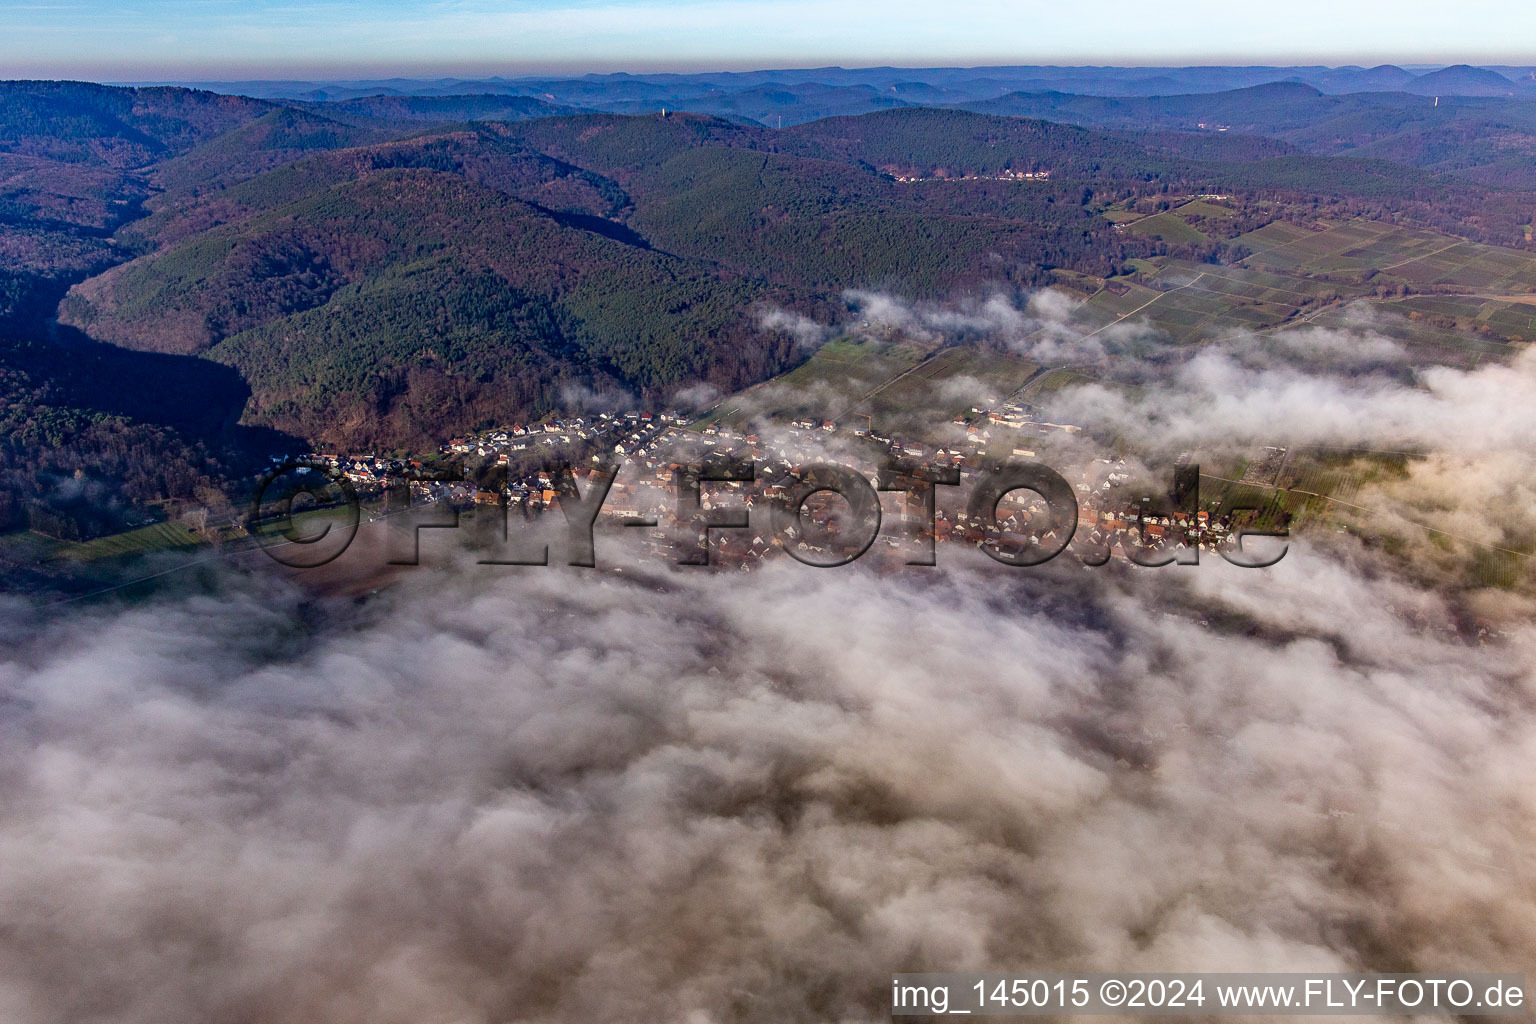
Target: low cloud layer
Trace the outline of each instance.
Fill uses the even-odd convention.
[[[1441,366],[1421,369],[1409,380],[1397,372],[1327,372],[1334,367],[1315,365],[1317,356],[1342,357],[1358,351],[1391,352],[1391,341],[1378,337],[1317,330],[1277,342],[1247,338],[1230,346],[1205,349],[1174,369],[1165,382],[1140,394],[1099,384],[1069,389],[1051,401],[1053,411],[1077,417],[1101,430],[1139,430],[1152,442],[1175,448],[1194,444],[1327,443],[1425,450],[1453,450],[1470,456],[1519,449],[1536,433],[1536,352],[1522,351],[1509,363],[1491,363],[1470,372]],[[1276,357],[1298,349],[1313,357],[1304,365],[1289,364]],[[1245,358],[1241,346],[1256,349],[1265,359]]]
[[[1492,647],[1469,641],[1466,610],[1372,570],[1352,552],[1301,548],[1272,570],[1009,570],[985,562],[895,577],[784,566],[742,580],[696,573],[424,570],[366,605],[314,603],[285,585],[233,579],[221,596],[187,596],[45,622],[18,606],[5,609],[0,904],[0,1017],[32,1021],[749,1021],[885,1019],[889,971],[953,969],[1516,969],[1536,953],[1531,837],[1536,786],[1531,627],[1520,620]]]

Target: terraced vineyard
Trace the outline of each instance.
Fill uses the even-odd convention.
[[[1197,242],[1209,241],[1209,236],[1172,212],[1168,212],[1150,216],[1134,221],[1128,229],[1134,233],[1172,243]]]
[[[1318,222],[1315,231],[1286,222],[1274,222],[1233,240],[1254,250],[1241,264],[1300,274],[1359,275],[1375,270],[1378,276],[1419,287],[1454,286],[1501,295],[1536,293],[1536,256],[1471,242],[1438,233],[1361,220],[1338,223]]]
[[[748,389],[720,403],[710,414],[694,423],[697,428],[715,422],[736,427],[746,427],[759,417],[782,420],[804,417],[826,418],[839,415],[864,401],[866,395],[919,364],[928,353],[927,347],[839,338],[822,345],[808,360],[779,377]]]
[[[1406,312],[1409,317],[1417,321],[1426,321],[1435,326],[1476,331],[1512,341],[1528,341],[1536,338],[1536,301],[1507,302],[1475,296],[1436,295],[1408,297],[1397,304],[1397,308]]]
[[[965,412],[977,401],[992,407],[1022,387],[1039,370],[1037,366],[1015,356],[973,348],[942,349],[912,370],[893,379],[873,392],[849,411],[857,421],[865,413],[872,417],[872,423],[881,429],[903,431],[921,430]]]
[[[1132,323],[1143,320],[1167,338],[1183,344],[1242,331],[1276,326],[1297,315],[1303,307],[1336,298],[1341,292],[1335,286],[1299,278],[1229,266],[1174,260],[1149,261],[1149,272],[1139,275],[1144,282],[1118,279],[1091,297],[1073,313],[1073,323],[1096,332],[1122,321]]]
[[[1072,322],[1094,335],[1120,323],[1149,327],[1164,341],[1188,344],[1296,323],[1354,329],[1374,325],[1414,347],[1451,363],[1463,364],[1507,352],[1504,343],[1536,339],[1536,256],[1430,231],[1359,219],[1300,224],[1280,219],[1237,236],[1227,233],[1235,211],[1207,199],[1196,199],[1149,216],[1116,207],[1103,215],[1123,230],[1171,242],[1223,240],[1251,252],[1228,264],[1167,257],[1132,260],[1133,275],[1107,281],[1074,311]],[[1135,350],[1134,332],[1117,332],[1115,338]]]

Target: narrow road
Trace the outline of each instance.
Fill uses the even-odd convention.
[[[1434,251],[1410,258],[1388,266],[1377,268],[1382,271],[1392,270],[1410,263],[1432,256],[1467,243],[1459,239],[1450,244]]]
[[[1205,272],[1200,272],[1192,279],[1184,284],[1164,292],[1160,292],[1147,302],[1120,316],[1115,320],[1083,336],[1078,340],[1086,340],[1136,314],[1153,304],[1166,295],[1189,288],[1197,283],[1205,276]]]

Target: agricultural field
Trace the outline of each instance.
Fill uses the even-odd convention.
[[[1116,279],[1107,283],[1086,302],[1075,309],[1074,317],[1082,326],[1106,325],[1138,311],[1160,297],[1160,292],[1128,279]]]
[[[68,581],[68,588],[79,594],[116,589],[147,573],[157,577],[159,564],[145,561],[156,554],[191,551],[206,544],[205,540],[179,523],[164,522],[82,542],[59,540],[26,530],[0,535],[0,567],[22,579],[32,571],[47,572],[55,581]]]
[[[1039,369],[1036,365],[1009,354],[968,347],[941,349],[916,367],[894,377],[849,410],[856,421],[863,414],[869,415],[873,426],[884,431],[906,432],[929,428],[970,410],[973,406],[992,407],[1020,389]]]
[[[1291,316],[1301,307],[1351,293],[1355,289],[1331,283],[1244,267],[1196,263],[1172,259],[1162,261],[1156,280],[1171,284],[1182,284],[1200,274],[1202,280],[1189,287],[1195,291],[1219,294],[1252,303],[1281,318]]]
[[[1302,302],[1319,301],[1320,294],[1334,289],[1297,279],[1211,264],[1197,264],[1174,260],[1160,260],[1141,270],[1141,277],[1158,287],[1117,279],[1115,291],[1105,288],[1075,310],[1072,322],[1094,332],[1122,320],[1132,323],[1142,320],[1178,343],[1189,343],[1242,330],[1275,326],[1296,314]]]
[[[698,429],[715,422],[741,428],[760,418],[783,421],[801,417],[836,418],[858,407],[870,394],[923,361],[930,351],[920,345],[838,338],[823,344],[807,361],[784,374],[725,399],[715,409],[692,425]]]
[[[91,561],[194,548],[207,543],[198,533],[182,523],[167,521],[78,543],[61,544],[58,557],[78,561]]]
[[[1056,391],[1080,384],[1094,382],[1094,378],[1070,369],[1056,368],[1039,374],[1031,380],[1020,396],[1025,401],[1036,402]]]
[[[1212,237],[1225,237],[1226,223],[1236,215],[1236,211],[1213,201],[1197,198],[1185,202],[1169,210],[1158,213],[1142,213],[1128,206],[1118,205],[1104,210],[1101,215],[1109,222],[1121,225],[1136,233],[1174,243],[1207,241]],[[1208,225],[1215,230],[1209,232],[1204,228]]]
[[[1089,296],[1073,313],[1072,323],[1087,332],[1099,332],[1117,323],[1144,323],[1177,344],[1192,344],[1245,331],[1269,330],[1294,322],[1361,329],[1372,316],[1392,324],[1387,332],[1421,351],[1460,365],[1508,352],[1503,343],[1536,341],[1536,255],[1474,243],[1441,233],[1358,219],[1297,224],[1279,220],[1228,240],[1252,251],[1234,264],[1200,263],[1165,256],[1128,260],[1128,276],[1109,279],[1097,291],[1076,282]],[[1123,207],[1110,208],[1102,215],[1127,231],[1178,243],[1225,236],[1234,211],[1216,202],[1196,198],[1167,211],[1148,215]],[[1372,303],[1367,314],[1350,305],[1358,300]]]
[[[1461,331],[1472,331],[1506,341],[1528,341],[1536,339],[1536,302],[1509,302],[1472,296],[1442,295],[1410,296],[1393,304],[1394,308],[1416,322],[1426,322],[1432,326]]]
[[[1209,236],[1191,225],[1172,210],[1138,219],[1128,224],[1126,230],[1138,234],[1159,239],[1171,243],[1197,243],[1209,241]]]
[[[1177,208],[1173,212],[1186,221],[1212,220],[1219,221],[1225,221],[1235,216],[1236,211],[1228,207],[1203,199],[1196,199]]]
[[[1406,478],[1409,464],[1415,457],[1401,452],[1341,450],[1303,446],[1292,450],[1277,480],[1279,486],[1288,489],[1327,496],[1339,502],[1354,502],[1368,484]]]
[[[1292,529],[1301,529],[1309,522],[1336,516],[1341,509],[1352,519],[1360,509],[1353,502],[1367,482],[1387,476],[1401,475],[1408,457],[1392,453],[1342,452],[1292,450],[1285,455],[1280,465],[1244,466],[1232,476],[1201,473],[1200,500],[1214,502],[1227,514],[1243,508],[1259,510],[1258,529],[1289,522]],[[1265,461],[1263,452],[1257,461]]]
[[[1454,286],[1492,295],[1522,295],[1536,292],[1536,256],[1471,242],[1430,231],[1404,228],[1372,221],[1353,220],[1344,222],[1319,222],[1316,230],[1277,221],[1233,240],[1253,250],[1241,265],[1301,274],[1359,276],[1375,270],[1375,283],[1401,282],[1418,288]]]
[[[715,422],[739,428],[749,426],[756,418],[782,422],[803,417],[832,420],[851,425],[867,424],[884,431],[913,431],[943,423],[980,402],[992,404],[1019,390],[1039,368],[1011,354],[972,347],[928,350],[916,345],[839,339],[822,346],[804,365],[728,399],[692,425],[698,429]]]
[[[1161,279],[1167,286],[1159,290],[1125,278],[1115,279],[1076,308],[1068,322],[1092,337],[1114,325],[1147,324],[1159,334],[1138,336],[1137,332],[1117,333],[1110,347],[1117,352],[1131,353],[1146,352],[1170,338],[1182,344],[1248,327],[1278,322],[1278,318],[1253,314],[1241,301],[1200,291],[1204,276],[1198,272]]]
[[[1442,325],[1425,318],[1414,318],[1403,309],[1403,303],[1395,301],[1360,300],[1355,302],[1323,309],[1307,317],[1308,326],[1358,332],[1367,331],[1396,340],[1417,360],[1468,369],[1487,359],[1506,359],[1514,352],[1513,346],[1493,333]]]
[[[1225,513],[1244,508],[1259,509],[1256,528],[1284,525],[1293,533],[1324,522],[1342,531],[1358,532],[1389,549],[1403,544],[1398,530],[1421,531],[1430,542],[1449,551],[1460,538],[1444,531],[1432,516],[1406,518],[1374,507],[1370,486],[1404,480],[1416,456],[1398,452],[1305,448],[1292,450],[1274,483],[1254,483],[1239,479],[1245,472],[1201,474],[1201,502],[1215,501]],[[1504,541],[1504,546],[1474,543],[1465,571],[1468,583],[1477,586],[1508,588],[1527,578],[1531,570],[1532,537]],[[1391,530],[1382,530],[1387,523],[1394,524]]]

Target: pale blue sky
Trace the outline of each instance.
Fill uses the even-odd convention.
[[[443,74],[489,75],[545,72],[811,66],[829,64],[966,65],[1004,63],[1536,63],[1536,5],[1526,0],[1454,0],[1450,2],[1294,0],[1279,4],[1200,0],[1013,0],[886,0],[876,3],[817,0],[502,0],[314,0],[0,0],[0,77],[73,76],[113,79],[365,76]]]

